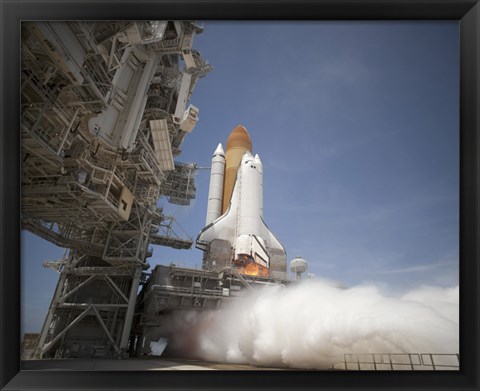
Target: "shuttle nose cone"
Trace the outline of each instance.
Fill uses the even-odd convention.
[[[252,150],[252,143],[249,135],[245,127],[241,125],[239,125],[233,129],[227,140],[226,147],[227,150],[234,148],[241,148],[249,151],[250,153]]]

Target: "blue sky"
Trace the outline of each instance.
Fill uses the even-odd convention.
[[[252,138],[253,152],[260,154],[264,167],[264,217],[268,226],[286,248],[288,261],[298,255],[308,260],[311,273],[350,286],[372,282],[388,292],[397,293],[423,285],[453,286],[458,284],[459,158],[459,50],[457,22],[236,22],[204,21],[205,32],[196,37],[194,46],[215,69],[198,82],[190,102],[200,108],[200,119],[195,129],[185,140],[179,162],[197,162],[200,167],[209,167],[212,154],[219,142],[224,145],[231,130],[238,124],[244,124]],[[42,260],[60,258],[64,251],[28,233],[22,233],[23,310],[25,331],[39,331],[52,296],[58,276],[55,272],[41,267]],[[176,217],[181,227],[194,239],[205,223],[209,178],[209,170],[199,170],[196,175],[197,197],[189,207],[174,206],[161,199],[159,205]],[[198,250],[176,250],[155,246],[150,265],[171,263],[201,267],[202,252]]]

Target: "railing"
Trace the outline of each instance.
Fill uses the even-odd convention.
[[[219,298],[224,297],[223,290],[219,288],[215,289],[206,289],[198,287],[179,287],[168,285],[162,285],[157,284],[153,285],[149,288],[153,291],[161,291],[166,293],[170,293],[180,295],[192,296],[199,297],[210,297]]]
[[[345,354],[343,362],[332,365],[332,369],[349,370],[459,370],[459,354],[437,353],[376,353],[374,354]]]

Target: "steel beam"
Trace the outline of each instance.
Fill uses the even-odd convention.
[[[124,326],[122,331],[122,335],[120,345],[120,349],[122,354],[126,353],[126,349],[128,344],[135,307],[137,294],[142,268],[141,266],[138,266],[135,272],[131,287],[129,301],[126,315],[125,316]]]

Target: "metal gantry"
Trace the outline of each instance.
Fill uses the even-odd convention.
[[[21,210],[22,228],[70,251],[59,261],[44,264],[59,272],[59,279],[36,349],[35,357],[122,357],[128,355],[130,332],[138,289],[152,253],[149,243],[189,249],[193,241],[173,234],[171,217],[164,216],[156,204],[162,194],[187,205],[195,193],[192,169],[185,174],[185,165],[172,161],[181,153],[180,146],[186,135],[190,133],[198,120],[198,108],[186,105],[198,80],[212,69],[192,47],[194,36],[203,30],[194,21],[148,21],[78,22],[23,22],[21,32],[21,141],[22,171]]]
[[[274,280],[269,277],[242,275],[236,268],[230,266],[216,269],[196,269],[181,267],[172,263],[168,266],[158,265],[153,269],[138,296],[136,314],[133,322],[132,333],[134,337],[132,342],[134,355],[140,357],[162,355],[156,348],[159,344],[167,346],[169,341],[175,333],[169,326],[172,314],[178,314],[184,311],[210,311],[228,307],[233,301],[243,296],[253,289],[268,286],[285,287],[290,281]]]

